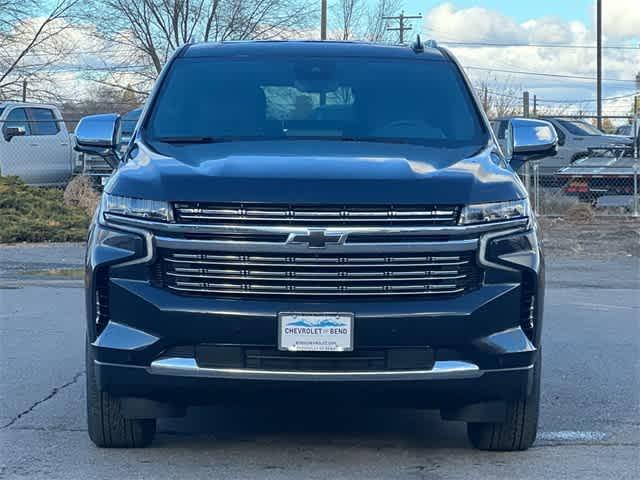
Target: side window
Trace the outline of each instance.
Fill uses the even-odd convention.
[[[31,131],[29,122],[27,116],[26,109],[22,108],[17,108],[12,110],[7,114],[6,119],[3,126],[3,134],[9,127],[22,127],[25,131],[25,135],[31,135]]]
[[[56,135],[60,130],[57,120],[52,110],[44,108],[30,108],[29,112],[31,119],[32,131],[32,135]]]

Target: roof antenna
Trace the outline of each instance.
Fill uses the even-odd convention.
[[[413,51],[416,53],[420,53],[424,52],[424,46],[422,42],[419,34],[418,34],[415,41],[412,46]]]

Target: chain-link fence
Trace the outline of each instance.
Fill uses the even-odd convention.
[[[7,107],[0,107],[0,176],[16,176],[29,185],[65,187],[74,175],[85,175],[94,177],[97,184],[111,173],[112,169],[104,159],[98,156],[80,153],[75,150],[75,137],[71,129],[80,119],[79,117],[63,118],[59,111],[53,107],[29,104],[12,104]]]
[[[584,214],[587,210],[590,215],[640,216],[640,159],[629,156],[616,157],[611,155],[597,156],[591,155],[553,173],[549,173],[542,168],[544,160],[526,163],[520,175],[529,193],[533,210],[539,216],[563,216],[578,212]]]

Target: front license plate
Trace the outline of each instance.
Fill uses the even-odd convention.
[[[353,350],[353,314],[328,313],[324,314],[288,313],[280,313],[279,318],[279,335],[279,349],[287,351],[313,351],[340,352]]]

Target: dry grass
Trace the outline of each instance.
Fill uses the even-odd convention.
[[[562,217],[539,217],[538,220],[541,226],[544,239],[545,251],[555,257],[578,256],[588,256],[592,258],[631,257],[640,257],[640,218],[608,216],[596,216],[587,223],[572,221],[567,216]]]
[[[585,203],[577,203],[568,208],[565,215],[566,219],[571,222],[578,223],[592,223],[595,218],[595,214],[593,208],[589,204]]]
[[[70,181],[65,190],[63,196],[65,204],[81,208],[86,211],[90,217],[93,215],[100,202],[100,193],[94,188],[94,184],[90,177],[84,176],[77,176]]]

